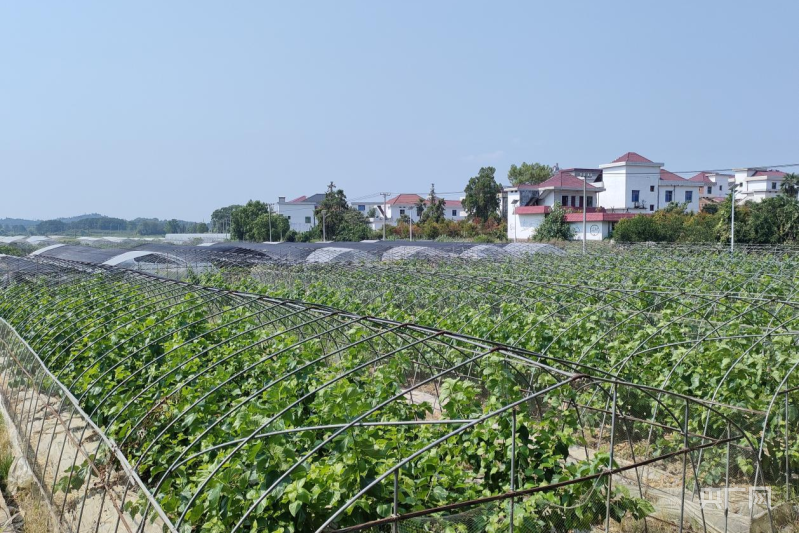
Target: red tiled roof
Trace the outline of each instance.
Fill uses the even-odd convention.
[[[302,202],[307,199],[307,196],[304,195],[294,199],[287,203],[297,203]]]
[[[397,204],[404,205],[415,205],[422,197],[416,194],[399,194],[399,195],[387,201],[387,204],[392,206]]]
[[[661,168],[660,171],[660,181],[673,181],[682,182],[689,181],[680,176],[671,172]]]
[[[445,203],[445,207],[450,208],[461,208],[463,203],[459,200],[446,200]]]
[[[519,188],[530,189],[542,189],[546,188],[565,189],[583,189],[583,180],[565,171],[561,171],[543,182],[533,185],[525,185],[519,186]],[[586,190],[594,190],[598,188],[589,183],[586,183]]]
[[[628,152],[613,161],[613,163],[627,162],[644,163],[651,163],[654,162],[644,157],[637,153],[633,152]]]
[[[785,172],[774,170],[758,170],[752,175],[760,177],[762,176],[769,177],[783,177],[787,174]]]
[[[701,172],[690,178],[689,177],[689,181],[702,182],[700,183],[714,184],[714,182],[708,177],[708,173],[704,172]]]

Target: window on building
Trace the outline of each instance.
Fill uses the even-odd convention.
[[[576,207],[576,196],[572,195],[571,198],[571,205],[572,207]]]
[[[291,221],[289,220],[291,220],[291,216],[286,216],[287,220]]]
[[[311,218],[310,216],[306,216],[305,218],[305,222],[306,224],[310,224],[311,222]]]
[[[453,217],[456,217],[457,215],[457,210],[453,209],[451,212]]]
[[[650,204],[649,209],[651,212],[654,211],[654,206],[655,208],[654,204]]]
[[[693,196],[693,191],[688,190],[690,191],[685,191],[685,202],[692,202]]]
[[[721,192],[723,188],[723,186],[719,185],[719,191]]]
[[[358,211],[365,211],[366,209],[365,210],[365,205],[359,204],[358,207]]]
[[[563,195],[561,201],[561,205],[565,207],[565,206],[569,206],[568,205],[569,198],[568,195]]]
[[[707,189],[707,194],[712,194],[712,186],[708,186]]]
[[[593,208],[593,197],[589,196],[588,196],[586,200],[587,204],[587,207],[591,208],[592,206]]]
[[[405,215],[406,211],[405,209],[401,209],[399,210],[400,216]]]
[[[650,192],[654,192],[655,191],[655,187],[656,186],[652,185],[650,187]]]
[[[776,182],[772,182],[771,184],[772,186],[772,190],[776,190],[777,187],[777,183]]]
[[[640,198],[640,191],[638,190],[632,190],[631,193],[631,199],[633,203],[635,203],[639,202]]]
[[[665,202],[669,203],[673,201],[673,191],[665,191]]]

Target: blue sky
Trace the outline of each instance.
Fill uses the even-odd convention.
[[[0,5],[0,217],[50,218],[92,212],[128,218],[139,216],[208,220],[214,208],[255,198],[266,201],[320,192],[331,179],[353,199],[381,191],[425,193],[433,181],[439,191],[460,191],[481,166],[494,166],[502,183],[511,163],[537,161],[565,166],[595,166],[634,150],[676,171],[799,162],[799,1],[776,2],[464,2],[460,1],[268,2],[5,2]]]

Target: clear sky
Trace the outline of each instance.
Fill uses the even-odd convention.
[[[799,162],[799,1],[779,1],[491,2],[437,1],[216,2],[161,0],[128,2],[9,1],[0,3],[0,217],[49,218],[92,212],[127,218],[139,216],[208,220],[213,208],[254,199],[268,201],[320,192],[331,179],[353,199],[381,191],[425,193],[433,181],[439,191],[459,191],[481,166],[496,166],[498,181],[505,182],[509,165],[533,161],[570,166],[595,166],[634,150],[674,171]]]

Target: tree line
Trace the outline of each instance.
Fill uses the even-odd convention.
[[[77,234],[85,235],[99,232],[132,234],[144,236],[163,235],[170,233],[205,233],[209,231],[208,225],[203,222],[192,222],[173,219],[167,220],[140,218],[132,220],[110,217],[93,217],[67,222],[60,220],[48,220],[40,222],[31,230],[26,230],[21,234],[55,235],[62,234],[66,235]]]

